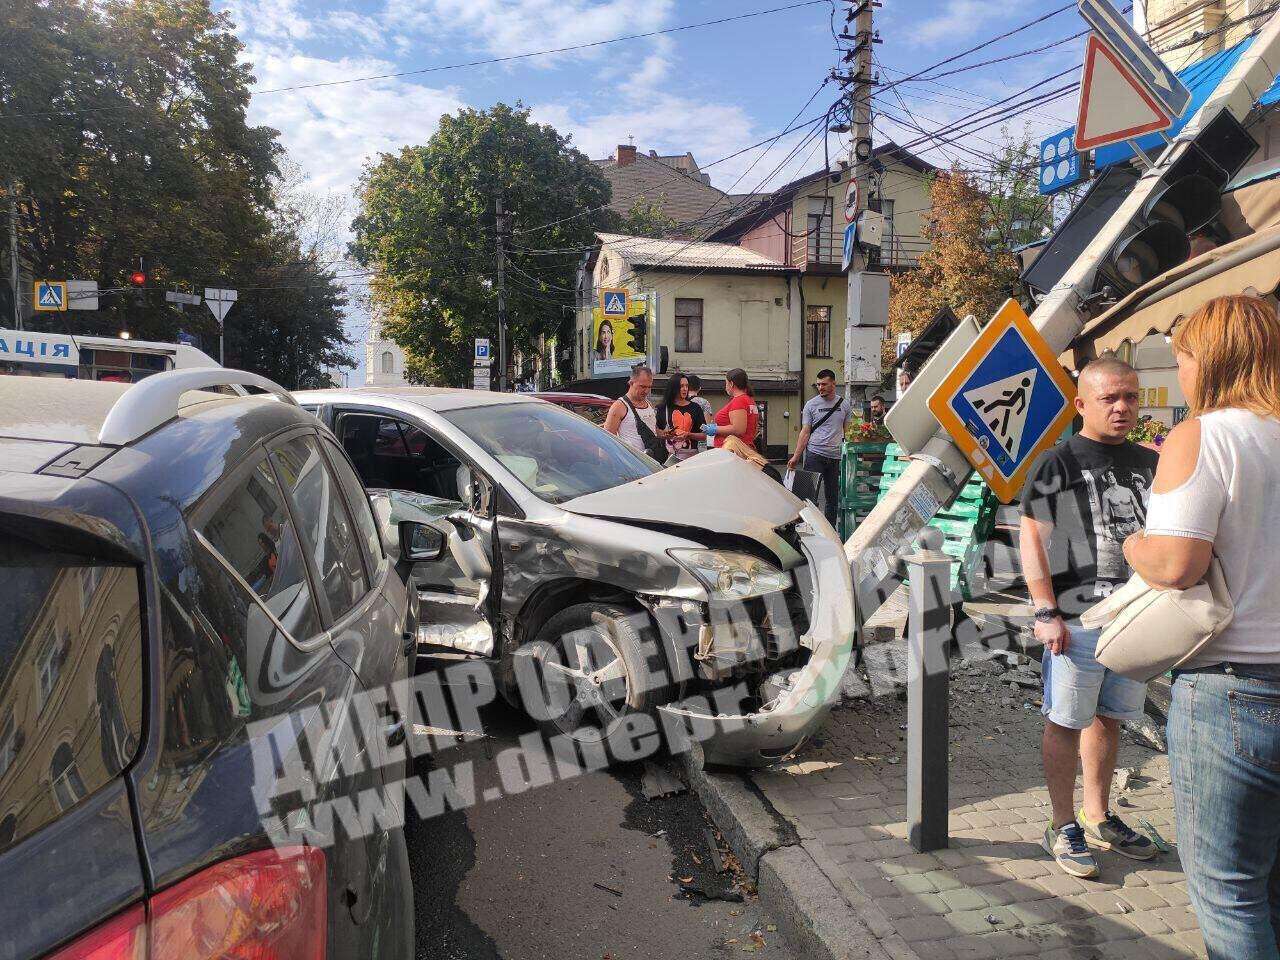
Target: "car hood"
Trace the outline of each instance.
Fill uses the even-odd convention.
[[[744,535],[766,544],[775,539],[774,529],[797,520],[803,503],[776,481],[730,452],[715,449],[702,452],[679,464],[621,486],[578,497],[561,504],[562,509],[576,514],[622,521],[631,520],[704,529],[721,534]]]

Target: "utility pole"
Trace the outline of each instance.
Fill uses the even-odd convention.
[[[502,198],[498,196],[495,200],[495,228],[497,261],[496,270],[497,309],[498,315],[497,355],[498,367],[498,390],[504,393],[507,389],[507,308],[505,294],[505,241],[510,228],[510,214],[504,210]]]
[[[873,9],[881,5],[879,0],[845,0],[851,4],[840,39],[848,44],[841,61],[850,73],[834,75],[846,90],[851,137],[849,161],[852,197],[846,194],[844,221],[855,220],[866,207],[871,174],[872,144],[872,95],[875,84],[872,55],[874,43],[878,42],[873,26]],[[846,394],[853,403],[855,390],[878,387],[880,380],[880,344],[887,321],[888,276],[881,273],[868,273],[866,254],[855,245],[848,271],[845,341],[845,376]]]
[[[9,201],[10,259],[14,326],[15,330],[22,330],[21,307],[22,294],[20,287],[18,242],[18,220],[15,184],[11,180],[8,185]]]

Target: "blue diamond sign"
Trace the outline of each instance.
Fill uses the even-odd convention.
[[[929,408],[1002,502],[1009,503],[1020,494],[1028,471],[1036,456],[1055,443],[1074,415],[1075,385],[1018,303],[1011,299],[1000,309],[963,358],[954,367],[928,401]]]

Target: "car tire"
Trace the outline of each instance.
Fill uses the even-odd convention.
[[[548,619],[535,638],[504,659],[503,675],[511,680],[517,696],[536,689],[537,697],[520,696],[526,711],[535,719],[546,737],[576,744],[584,761],[603,754],[609,763],[641,759],[627,739],[626,723],[644,730],[657,728],[634,718],[640,714],[652,716],[655,707],[671,699],[672,684],[655,680],[666,673],[656,629],[647,613],[611,603],[585,603],[566,608]],[[656,747],[659,738],[640,738]]]

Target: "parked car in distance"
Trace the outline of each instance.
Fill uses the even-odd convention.
[[[405,775],[386,741],[348,738],[339,744],[327,724],[366,690],[408,678],[407,642],[416,643],[416,607],[386,554],[368,497],[340,446],[276,384],[242,371],[207,368],[161,372],[133,385],[62,379],[0,377],[0,545],[6,590],[0,614],[0,877],[0,958],[70,960],[111,957],[412,957],[415,915],[403,832],[379,822],[367,836],[303,845],[270,830],[269,821],[323,823],[323,805]],[[278,797],[274,755],[284,771],[304,767],[312,773]],[[212,392],[227,384],[265,389],[265,397]],[[394,741],[397,717],[388,715],[384,729]]]
[[[538,392],[530,395],[536,398],[548,401],[585,417],[598,425],[603,425],[609,409],[615,401],[611,398],[596,394],[565,392]]]
[[[413,497],[449,542],[439,558],[412,568],[424,609],[450,606],[461,616],[451,632],[432,631],[423,639],[494,660],[503,694],[518,703],[517,657],[535,659],[537,671],[567,675],[574,696],[543,719],[549,733],[602,744],[630,713],[657,711],[716,732],[702,743],[708,761],[760,765],[788,754],[823,721],[851,655],[854,629],[853,591],[842,543],[820,512],[730,453],[713,449],[665,470],[610,435],[554,404],[526,395],[428,387],[368,388],[296,392],[296,399],[335,433],[367,486]],[[735,707],[717,711],[701,704],[740,685],[747,691]],[[653,675],[671,679],[655,687]]]

